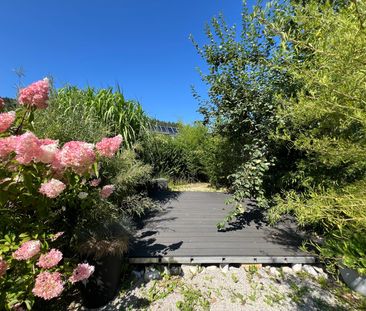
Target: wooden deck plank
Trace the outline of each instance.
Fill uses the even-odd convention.
[[[216,224],[223,219],[231,208],[225,203],[228,197],[225,193],[200,192],[183,192],[181,193],[169,193],[167,197],[159,198],[163,209],[154,215],[150,215],[138,228],[135,241],[131,245],[130,257],[132,262],[138,262],[145,259],[169,261],[175,258],[181,258],[182,262],[196,258],[203,258],[210,263],[210,259],[222,261],[224,257],[236,258],[234,260],[241,260],[238,258],[250,258],[255,262],[259,256],[263,262],[271,262],[293,260],[300,263],[302,257],[305,263],[313,260],[311,256],[298,250],[304,236],[289,219],[274,227],[269,226],[264,219],[263,211],[255,208],[251,202],[247,200],[248,211],[244,216],[232,223],[223,231],[218,231]]]

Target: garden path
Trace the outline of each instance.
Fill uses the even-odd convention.
[[[149,215],[139,225],[135,239],[132,243],[129,257],[130,263],[190,263],[194,264],[207,263],[311,263],[315,261],[315,256],[302,252],[299,248],[304,238],[304,234],[298,229],[293,221],[287,219],[272,227],[265,221],[263,211],[257,208],[250,201],[246,202],[247,212],[241,217],[228,225],[226,229],[219,232],[215,225],[223,219],[232,206],[224,204],[229,194],[209,192],[165,192],[155,197],[161,204],[162,210]]]

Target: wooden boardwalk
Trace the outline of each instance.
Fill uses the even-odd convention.
[[[248,211],[244,216],[232,223],[223,231],[217,231],[216,224],[226,216],[231,207],[225,204],[228,195],[223,193],[201,192],[171,192],[157,198],[162,206],[162,210],[151,215],[142,221],[137,231],[136,239],[132,243],[129,257],[131,263],[245,263],[311,263],[315,261],[314,257],[299,250],[304,235],[297,229],[294,223],[289,220],[284,221],[274,227],[269,226],[264,220],[262,212],[247,201]]]

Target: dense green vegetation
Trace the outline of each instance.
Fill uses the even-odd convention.
[[[148,129],[149,121],[140,104],[134,101],[126,100],[118,88],[114,90],[110,88],[97,90],[92,88],[82,89],[75,87],[65,87],[55,91],[54,95],[51,99],[51,105],[52,110],[45,112],[37,118],[37,125],[39,130],[48,135],[53,134],[60,137],[61,140],[68,139],[72,136],[74,139],[79,137],[85,139],[84,134],[92,142],[97,141],[102,129],[107,130],[110,135],[114,135],[121,134],[123,138],[123,143],[125,147],[130,147],[141,137],[145,134]],[[95,136],[93,139],[93,129],[95,129]]]
[[[365,79],[366,35],[365,29],[366,5],[363,1],[351,1],[323,2],[315,1],[297,2],[287,1],[281,4],[271,3],[264,7],[258,6],[250,12],[244,7],[240,32],[226,24],[222,16],[213,19],[206,31],[209,42],[201,46],[193,40],[198,51],[208,65],[208,73],[201,72],[202,80],[209,86],[209,101],[201,101],[201,111],[214,136],[224,140],[236,154],[234,172],[226,171],[236,204],[236,209],[226,218],[227,222],[245,209],[240,203],[243,197],[253,197],[261,207],[271,207],[270,216],[272,220],[279,219],[282,213],[293,213],[301,225],[310,225],[326,238],[324,245],[318,247],[324,257],[339,260],[362,273],[366,273],[365,251],[366,235],[365,175],[366,131]]]
[[[193,126],[180,124],[178,126],[179,135],[175,136],[151,133],[144,138],[138,150],[140,156],[145,162],[150,164],[153,168],[153,172],[155,176],[166,177],[176,181],[188,181],[207,180],[207,175],[203,163],[203,156],[208,135],[206,128],[198,123]]]
[[[147,135],[149,126],[149,119],[138,103],[124,99],[119,90],[114,91],[110,88],[97,90],[90,88],[84,90],[73,87],[67,87],[52,91],[47,110],[40,111],[35,115],[34,132],[40,137],[51,137],[62,143],[73,140],[84,141],[96,143],[106,136],[122,135],[124,147],[118,155],[111,159],[103,159],[100,164],[103,173],[101,177],[102,181],[107,181],[115,185],[115,194],[111,199],[112,203],[128,218],[135,215],[140,215],[150,208],[155,208],[154,204],[146,195],[146,188],[151,179],[152,168],[138,159],[133,147],[139,139]],[[124,225],[130,222],[124,219]]]

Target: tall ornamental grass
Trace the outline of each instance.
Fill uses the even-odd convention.
[[[148,118],[141,106],[138,102],[131,100],[126,100],[119,89],[108,88],[99,90],[89,87],[85,89],[80,89],[73,86],[67,86],[56,91],[52,100],[53,102],[52,106],[57,112],[60,119],[64,116],[74,115],[79,117],[81,124],[86,124],[96,126],[97,134],[101,126],[112,135],[116,135],[121,134],[123,138],[123,142],[124,146],[130,148],[139,138],[145,134],[148,128]],[[46,127],[48,125],[43,123]]]

